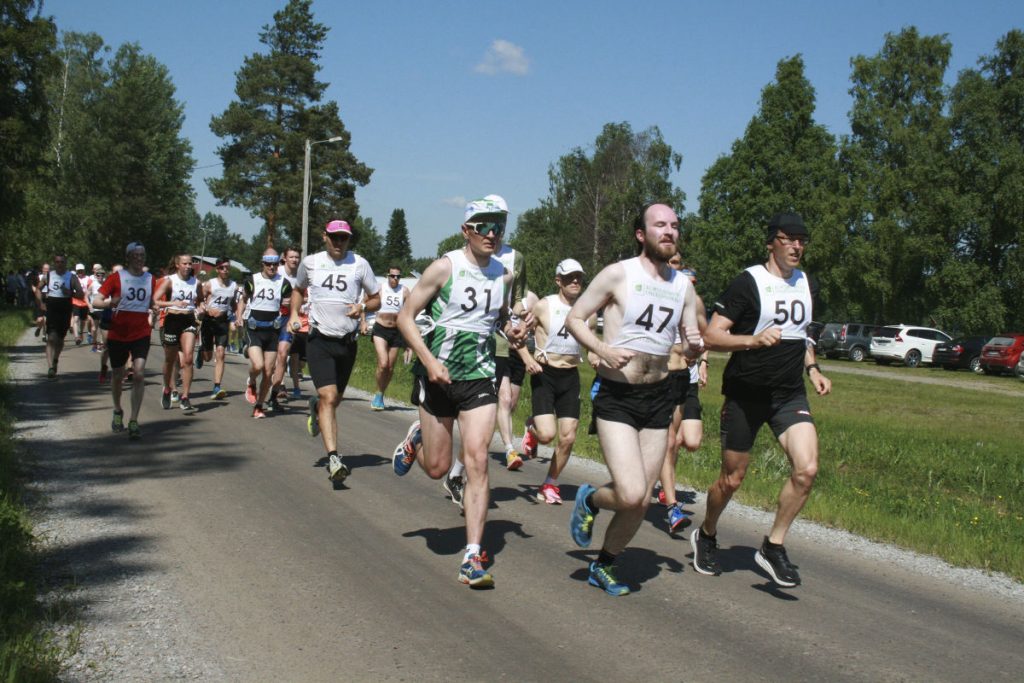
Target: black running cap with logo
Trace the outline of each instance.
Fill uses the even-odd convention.
[[[772,216],[768,223],[767,229],[768,233],[768,241],[773,240],[779,232],[791,237],[809,237],[809,232],[800,215],[794,212],[781,212]]]

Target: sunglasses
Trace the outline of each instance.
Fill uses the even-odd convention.
[[[493,233],[497,237],[503,234],[505,227],[505,223],[495,222],[467,222],[466,225],[468,226],[480,236],[486,236]]]
[[[400,276],[401,275],[395,274],[388,274],[388,278],[398,279]]]
[[[581,284],[584,280],[584,275],[580,273],[575,273],[571,274],[566,274],[559,276],[562,282],[565,283],[580,282]]]
[[[336,242],[341,241],[347,240],[351,237],[349,233],[341,232],[336,233],[326,233],[328,238],[332,241]]]

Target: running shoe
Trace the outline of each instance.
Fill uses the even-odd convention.
[[[420,428],[420,421],[416,420],[409,428],[406,436],[401,443],[396,446],[393,453],[393,468],[395,473],[399,476],[403,476],[407,474],[416,460],[416,453],[415,448],[417,443],[422,441],[422,434]]]
[[[55,365],[49,368],[47,372],[47,378],[52,380],[57,378],[57,366]]]
[[[532,418],[528,418],[526,422],[522,439],[521,447],[525,458],[530,459],[536,458],[539,442],[537,438],[530,429],[533,424]]]
[[[257,404],[253,407],[252,415],[253,419],[263,419],[267,417],[263,410],[261,405]]]
[[[459,570],[458,579],[461,583],[469,585],[472,588],[488,588],[494,586],[494,581],[492,576],[483,566],[488,560],[486,553],[482,552],[465,558]]]
[[[384,399],[382,393],[376,393],[373,397],[371,404],[371,409],[377,411],[381,411],[385,409]]]
[[[560,494],[559,486],[548,483],[544,483],[539,489],[536,495],[537,500],[552,505],[559,505],[563,502]]]
[[[281,412],[282,408],[276,396],[271,396],[267,404],[266,408],[266,412]]]
[[[93,344],[91,348],[91,352],[94,353],[98,353],[99,351],[99,349],[97,345],[95,344]]]
[[[41,340],[44,343],[46,343],[48,339],[48,336],[46,332],[45,331],[42,335]]]
[[[442,483],[444,489],[451,498],[452,502],[458,506],[462,511],[464,508],[463,503],[465,482],[463,477],[460,475],[454,477],[449,474],[445,478]]]
[[[292,389],[291,396],[292,400],[297,400],[301,398],[301,392],[300,388],[296,387]]]
[[[111,424],[111,428],[114,433],[121,433],[125,428],[123,418],[123,411],[118,410],[114,410]]]
[[[94,343],[94,339],[92,334],[91,333],[87,333],[86,338],[87,343],[91,345],[95,344]]]
[[[131,420],[128,424],[128,435],[130,440],[139,440],[141,437],[141,431],[137,421]]]
[[[614,574],[613,565],[603,565],[593,561],[589,566],[589,576],[588,581],[589,585],[600,588],[610,595],[615,596],[629,595],[630,591],[629,587],[625,584],[618,581]]]
[[[228,348],[228,352],[233,353],[237,353],[238,351],[238,347],[234,344],[229,344]]]
[[[196,369],[202,369],[204,362],[203,354],[201,349],[197,349],[194,365]]]
[[[766,535],[761,547],[755,554],[755,560],[758,565],[767,572],[775,583],[783,587],[794,587],[801,584],[801,580],[797,570],[798,566],[791,563],[788,558],[785,548],[782,544],[770,544]]]
[[[221,400],[227,397],[227,392],[219,385],[215,385],[212,391],[211,396],[212,399]]]
[[[162,408],[166,410],[171,408],[171,392],[166,389],[162,392],[161,401]]]
[[[511,449],[506,452],[506,468],[510,471],[517,471],[523,464],[523,460],[519,453],[513,449]]]
[[[251,404],[255,404],[257,398],[252,384],[247,381],[245,392],[245,397],[247,402]]]
[[[717,542],[717,537],[707,537],[699,526],[690,534],[690,540],[694,555],[693,562],[694,569],[699,573],[706,575],[716,576],[720,575],[722,571],[717,558],[718,547]]]
[[[99,374],[99,383],[104,384],[108,382],[109,378],[108,371],[107,367],[103,366],[105,367],[101,367]]]
[[[681,527],[686,526],[690,521],[690,516],[688,512],[684,510],[681,504],[678,503],[668,508],[666,519],[669,529],[669,533],[674,533]]]
[[[594,518],[593,511],[586,505],[586,498],[597,489],[587,484],[582,484],[577,492],[569,523],[570,533],[574,542],[581,547],[587,547],[591,544],[592,529]]]
[[[75,338],[75,342],[76,346],[80,346],[82,344],[83,340],[81,336],[79,336]]]
[[[42,331],[42,328],[37,326],[34,335],[36,336],[34,337],[39,337]]]
[[[307,432],[312,437],[316,437],[320,432],[318,413],[318,396],[311,396],[308,401],[309,409],[309,415],[307,419]]]
[[[193,414],[195,410],[194,406],[192,405],[189,397],[185,396],[180,398],[180,404],[181,410],[187,414]]]
[[[332,454],[329,458],[327,466],[330,480],[341,483],[350,475],[350,469],[340,455]]]
[[[172,389],[170,396],[170,404],[172,407],[180,404],[180,395],[178,391]]]

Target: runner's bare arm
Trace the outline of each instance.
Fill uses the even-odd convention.
[[[601,271],[577,300],[571,309],[566,319],[566,327],[582,346],[598,356],[602,364],[612,368],[621,368],[634,356],[635,352],[619,348],[614,348],[600,340],[589,326],[587,321],[592,316],[596,315],[597,311],[611,302],[616,288],[620,285],[625,275],[624,268],[619,264],[612,264]]]
[[[447,258],[440,258],[428,266],[400,310],[397,319],[397,326],[408,346],[416,355],[427,370],[429,381],[446,384],[451,383],[446,369],[429,351],[415,323],[415,318],[438,292],[451,275],[452,269],[451,261]]]

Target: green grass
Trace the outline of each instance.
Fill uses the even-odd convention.
[[[818,479],[802,517],[942,558],[956,565],[1002,572],[1024,581],[1024,449],[1019,448],[1024,424],[1021,397],[900,381],[902,372],[971,380],[1014,388],[1024,384],[1013,378],[988,378],[940,370],[891,368],[893,379],[832,372],[833,395],[809,398],[820,435],[820,462]],[[705,440],[698,452],[680,454],[678,470],[682,482],[704,491],[719,473],[720,379],[727,356],[713,353],[708,388],[702,392]],[[768,428],[764,428],[755,443],[751,468],[737,499],[750,505],[773,510],[781,485],[789,474],[788,462]],[[374,392],[374,354],[369,338],[363,338],[351,386]],[[598,439],[585,433],[590,420],[590,401],[584,398],[575,455],[601,460]],[[387,396],[408,402],[411,389],[410,367],[399,363]],[[530,409],[528,381],[513,419],[517,438]],[[580,369],[585,395],[594,372],[587,365]]]
[[[29,321],[28,312],[19,310],[0,310],[0,681],[47,681],[56,679],[62,650],[49,633],[49,624],[45,611],[36,598],[38,589],[32,530],[27,520],[27,513],[20,500],[22,471],[13,437],[13,420],[8,409],[11,399],[11,390],[6,381],[8,365],[6,350],[24,330]]]

